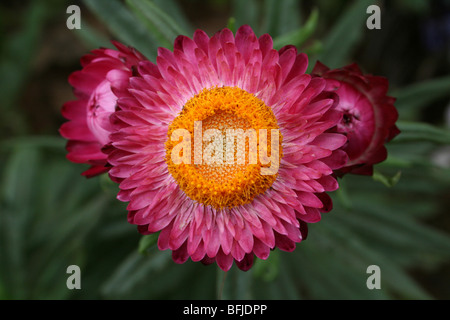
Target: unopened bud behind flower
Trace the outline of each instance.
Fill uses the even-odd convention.
[[[82,70],[72,73],[69,78],[69,82],[73,87],[77,100],[67,102],[63,107],[62,112],[63,116],[70,121],[63,124],[60,129],[61,135],[69,140],[67,144],[68,153],[67,157],[71,162],[91,164],[91,168],[83,173],[88,178],[108,171],[106,156],[102,151],[102,147],[110,142],[109,136],[113,129],[109,117],[115,111],[117,103],[117,93],[125,89],[132,74],[131,69],[140,61],[145,60],[145,57],[135,50],[114,41],[114,43],[118,50],[108,49],[101,49],[95,50],[81,59]]]
[[[385,144],[394,138],[400,132],[395,124],[398,118],[398,113],[394,105],[395,98],[387,96],[388,86],[388,80],[383,77],[363,74],[357,65],[353,64],[337,69],[330,69],[320,62],[317,62],[312,72],[313,76],[325,78],[329,83],[329,87],[334,87],[339,99],[339,103],[336,108],[343,113],[342,121],[332,130],[346,135],[348,140],[342,148],[348,155],[349,160],[343,168],[336,170],[336,174],[341,176],[346,173],[350,173],[366,175],[372,175],[374,164],[384,161],[388,155]]]

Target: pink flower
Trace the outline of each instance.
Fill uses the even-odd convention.
[[[314,78],[305,73],[308,63],[306,55],[289,45],[278,51],[273,48],[272,38],[266,34],[257,38],[249,26],[241,26],[235,36],[227,28],[210,37],[204,32],[198,29],[192,38],[180,35],[175,41],[173,52],[164,48],[159,49],[156,64],[148,61],[139,62],[136,73],[129,81],[128,92],[123,92],[118,99],[119,110],[110,117],[115,129],[110,137],[112,142],[105,148],[111,168],[109,176],[120,183],[119,200],[128,202],[129,222],[136,225],[142,234],[159,233],[158,246],[160,250],[171,250],[174,262],[183,263],[189,259],[207,264],[216,262],[221,269],[229,270],[234,261],[241,270],[249,270],[255,258],[266,259],[274,248],[291,251],[306,237],[307,223],[315,223],[321,219],[321,213],[331,210],[331,200],[326,192],[336,190],[339,186],[332,172],[346,163],[347,155],[340,149],[347,140],[343,134],[326,132],[340,123],[343,114],[335,109],[336,95],[326,91],[326,81],[321,78]],[[250,162],[250,153],[242,155],[235,151],[236,143],[229,145],[217,138],[232,131],[248,133],[254,129],[260,139],[266,131],[268,145],[258,140],[258,151],[270,154],[270,165],[259,152],[258,162]],[[213,140],[205,138],[208,132],[216,132]],[[233,162],[219,161],[231,155]],[[195,152],[199,152],[203,156],[198,163]],[[196,132],[200,132],[202,136],[196,141]],[[245,150],[250,151],[250,141]],[[205,161],[213,157],[215,162]]]
[[[109,168],[106,161],[107,157],[101,150],[104,145],[110,142],[109,138],[112,128],[109,119],[110,115],[115,111],[117,98],[116,94],[125,88],[132,73],[131,68],[146,58],[132,48],[128,48],[119,43],[113,42],[118,51],[110,49],[98,49],[80,59],[83,70],[72,73],[68,81],[73,87],[77,100],[68,102],[63,106],[62,113],[65,118],[69,120],[60,127],[60,134],[69,140],[67,144],[68,153],[67,157],[71,162],[88,164],[92,167],[82,174],[91,177],[106,172]],[[116,90],[111,90],[113,85]]]
[[[387,156],[385,144],[394,138],[400,132],[395,124],[398,118],[398,113],[394,105],[395,98],[387,96],[388,82],[387,78],[370,75],[364,75],[356,64],[352,64],[343,68],[331,70],[318,61],[312,72],[313,76],[321,77],[328,80],[330,86],[334,86],[339,97],[339,102],[337,109],[343,112],[343,118],[334,131],[345,134],[348,140],[342,149],[349,155],[349,162],[342,168],[335,171],[339,176],[350,172],[355,174],[372,175],[374,164],[384,161]]]

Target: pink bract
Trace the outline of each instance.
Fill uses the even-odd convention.
[[[69,78],[69,82],[73,87],[77,100],[68,102],[63,106],[62,113],[65,118],[69,120],[60,127],[60,134],[69,140],[67,144],[68,153],[67,157],[71,162],[88,164],[92,166],[82,174],[88,177],[96,176],[109,170],[106,160],[107,156],[101,151],[102,147],[110,142],[109,138],[112,128],[109,117],[115,111],[118,92],[125,89],[132,74],[132,67],[137,65],[139,61],[145,60],[144,56],[132,48],[127,47],[117,42],[113,42],[118,50],[108,49],[101,49],[95,50],[81,59],[82,70],[72,73]],[[116,87],[114,92],[110,86]]]
[[[114,130],[110,137],[112,142],[105,148],[111,168],[108,175],[121,184],[118,199],[128,203],[128,219],[143,234],[159,233],[158,246],[160,250],[171,250],[174,262],[183,263],[189,259],[206,263],[216,262],[221,269],[229,271],[234,261],[241,270],[249,270],[255,258],[266,259],[274,248],[291,251],[306,237],[307,223],[319,222],[322,212],[328,212],[333,204],[327,192],[336,190],[339,186],[332,172],[347,163],[347,155],[341,148],[347,140],[343,134],[327,132],[341,123],[342,112],[335,108],[337,101],[335,93],[327,91],[327,80],[305,74],[308,65],[307,56],[291,45],[275,51],[271,36],[265,34],[258,38],[249,26],[243,26],[234,34],[226,28],[210,38],[204,31],[197,30],[192,38],[180,35],[175,41],[173,51],[163,48],[159,49],[156,64],[149,61],[141,61],[129,83],[129,87],[118,94],[118,110],[111,117]],[[165,144],[170,123],[178,116],[187,102],[205,89],[225,87],[238,87],[262,100],[274,112],[283,137],[283,154],[277,178],[270,188],[245,205],[219,209],[194,201],[185,194],[168,171]],[[83,117],[82,121],[87,141],[99,144]],[[110,131],[109,124],[100,128]],[[69,138],[78,138],[75,134]]]
[[[401,133],[395,124],[398,118],[398,113],[394,105],[395,98],[388,96],[388,80],[382,77],[364,74],[355,63],[342,68],[331,70],[319,61],[313,69],[312,75],[326,79],[331,87],[335,86],[335,91],[339,97],[339,102],[337,109],[343,112],[343,118],[334,131],[345,134],[348,140],[342,149],[349,155],[349,161],[343,168],[336,170],[336,174],[341,176],[347,173],[373,175],[373,165],[384,161],[387,156],[387,150],[385,144]]]

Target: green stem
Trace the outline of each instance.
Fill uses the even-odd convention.
[[[218,286],[217,294],[217,298],[218,300],[222,300],[226,277],[227,276],[227,272],[222,271],[219,267],[218,269],[217,276],[217,288]]]

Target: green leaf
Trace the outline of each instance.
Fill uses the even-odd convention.
[[[216,277],[217,299],[222,300],[244,300],[253,299],[252,294],[251,287],[253,280],[252,273],[252,269],[247,272],[242,272],[237,266],[233,265],[229,271],[225,272],[221,270],[218,266],[215,266],[217,273]]]
[[[234,17],[230,17],[227,24],[227,28],[231,30],[234,33],[236,33],[237,30],[236,25],[236,19]]]
[[[397,141],[398,137],[386,145],[388,152],[388,158],[377,166],[381,168],[396,168],[405,169],[410,168],[411,170],[415,170],[423,175],[431,175],[430,169],[440,167],[437,163],[432,161],[432,157],[436,154],[437,151],[442,150],[440,144],[421,138],[413,137],[415,138],[402,141],[400,138],[398,144]],[[411,175],[410,171],[407,175]]]
[[[343,264],[349,270],[343,274],[347,277],[355,266],[359,271],[359,282],[363,295],[376,295],[381,294],[381,298],[385,299],[399,296],[410,299],[429,299],[430,297],[423,288],[410,277],[395,258],[401,255],[405,256],[405,253],[398,249],[392,252],[388,252],[386,248],[381,249],[379,243],[388,242],[389,248],[398,241],[396,235],[387,230],[384,232],[382,223],[373,224],[376,221],[366,216],[364,210],[353,214],[342,212],[333,215],[333,220],[328,223],[323,223],[318,227],[326,230],[327,238],[322,234],[314,234],[314,251],[318,251],[317,237],[322,237],[329,241],[328,247],[333,248],[334,255],[330,257],[338,261],[331,261],[327,263],[314,260],[314,264],[320,264],[317,267],[333,264]],[[378,265],[381,270],[382,290],[372,290],[376,292],[371,292],[366,287],[366,280],[368,275],[360,273],[362,270],[365,274],[366,267],[373,264]],[[373,233],[380,232],[389,237],[389,240],[381,236],[370,239],[364,237],[368,232]],[[342,297],[346,291],[341,288],[335,295]],[[358,298],[354,296],[355,289],[348,293],[352,299]],[[329,290],[325,288],[326,292],[320,294],[320,296],[329,296]],[[327,257],[326,252],[322,252],[321,257]],[[345,283],[347,286],[348,280],[338,283],[340,284]],[[411,235],[406,235],[406,238],[411,237]],[[364,227],[364,231],[359,229]]]
[[[337,68],[346,63],[356,45],[362,38],[367,29],[365,23],[368,16],[366,10],[368,6],[374,4],[374,0],[358,0],[353,2],[339,19],[332,27],[328,29],[328,35],[323,42],[324,44],[323,51],[318,58],[320,60],[331,68]]]
[[[177,36],[186,33],[172,18],[151,1],[147,0],[126,0],[126,3],[147,28],[147,30],[157,38],[162,46],[170,47]]]
[[[152,0],[161,10],[167,14],[169,14],[173,21],[176,21],[180,29],[184,31],[183,35],[184,34],[191,35],[194,33],[194,29],[190,22],[179,5],[180,1],[174,0]]]
[[[427,107],[433,102],[446,97],[450,97],[450,76],[447,76],[429,80],[392,91],[391,95],[397,98],[395,105],[400,110],[400,117],[412,119],[417,112],[423,108]]]
[[[272,281],[278,276],[279,272],[279,266],[280,262],[279,255],[279,251],[274,249],[271,253],[268,259],[264,261],[262,260],[257,260],[253,266],[254,270],[254,276],[268,282]]]
[[[411,85],[410,86],[392,91],[391,95],[397,98],[395,105],[400,111],[400,116],[411,119],[416,115],[419,110],[428,106],[435,101],[436,101],[445,97],[450,97],[450,76],[434,79]]]
[[[323,49],[323,44],[321,41],[317,40],[312,40],[311,43],[305,46],[304,45],[303,52],[306,54],[310,57],[313,56],[315,56],[321,53]],[[314,65],[310,64],[310,65],[307,72],[310,73]]]
[[[342,206],[348,210],[352,209],[352,202],[347,190],[345,179],[340,179],[338,180],[339,184],[339,188],[334,193]]]
[[[107,194],[113,195],[115,196],[118,192],[119,190],[118,185],[116,182],[112,181],[108,174],[102,174],[99,178],[100,186],[103,191]]]
[[[274,48],[279,49],[284,46],[290,44],[300,47],[305,43],[305,41],[309,39],[315,31],[317,27],[318,22],[319,12],[316,8],[311,13],[306,23],[301,27],[299,29],[274,39]]]
[[[92,48],[104,47],[105,48],[112,47],[112,45],[105,35],[101,34],[96,30],[87,22],[83,21],[82,27],[79,29],[74,29],[73,31],[87,47]]]
[[[232,0],[232,11],[231,15],[236,19],[236,24],[238,27],[247,24],[255,28],[258,24],[258,19],[261,14],[261,8],[257,0],[248,0],[244,1],[240,0]]]
[[[169,251],[158,251],[154,250],[149,256],[144,256],[137,252],[133,252],[127,257],[123,261],[114,272],[112,276],[104,283],[101,290],[104,295],[108,297],[131,297],[136,287],[144,284],[147,290],[149,290],[149,285],[145,285],[147,281],[155,283],[156,279],[152,279],[156,274],[160,275],[162,271],[174,272],[173,268],[170,268],[169,263],[171,263],[171,255]],[[164,290],[164,288],[159,289]]]
[[[401,175],[401,171],[398,171],[394,176],[390,177],[386,175],[375,169],[374,168],[373,174],[373,178],[374,180],[382,183],[386,186],[388,187],[392,187],[396,185],[400,179]]]
[[[20,299],[26,299],[28,293],[26,289],[27,277],[27,258],[26,243],[28,227],[32,217],[32,207],[28,205],[35,197],[35,192],[33,181],[38,171],[38,167],[40,156],[39,152],[35,149],[30,148],[16,147],[11,156],[10,156],[3,172],[2,182],[0,192],[0,250],[2,253],[0,256],[0,274],[7,274],[10,276],[4,277],[5,285],[13,298]]]
[[[302,22],[301,11],[301,0],[288,0],[284,1],[275,1],[279,7],[279,17],[277,22],[276,35],[282,35],[292,31],[300,27]]]
[[[339,221],[352,228],[352,236],[360,241],[365,242],[371,246],[380,254],[390,255],[393,263],[407,262],[408,264],[412,263],[422,255],[427,254],[444,254],[449,257],[450,240],[449,236],[414,220],[406,215],[397,214],[389,207],[389,203],[385,204],[379,204],[374,201],[362,201],[362,199],[355,197],[355,210],[346,212],[340,212],[334,215],[333,225],[336,229],[341,228]],[[401,250],[402,254],[398,254]]]
[[[10,151],[9,149],[13,149],[17,147],[30,148],[47,148],[56,150],[64,152],[64,148],[66,143],[66,140],[60,137],[56,136],[32,136],[31,135],[24,137],[16,137],[9,139],[0,142],[0,150],[3,149]]]
[[[2,101],[0,108],[2,115],[0,123],[9,130],[17,134],[24,134],[27,130],[26,121],[21,112],[14,112],[15,103],[20,96],[20,92],[28,79],[32,61],[37,50],[49,7],[49,3],[44,1],[34,0],[25,8],[23,16],[19,18],[25,22],[21,26],[21,30],[17,31],[7,37],[5,42],[1,44],[0,67],[0,74],[2,74],[0,81],[0,96]]]
[[[280,287],[279,291],[283,294],[280,294],[277,298],[277,296],[273,297],[276,299],[284,294],[286,295],[286,299],[294,300],[298,300],[302,299],[301,292],[296,286],[294,281],[291,280],[294,278],[292,272],[289,267],[289,266],[281,261],[280,266],[280,270],[279,274],[280,274],[278,285]]]
[[[136,19],[135,15],[130,12],[127,7],[117,0],[84,0],[84,2],[92,12],[96,14],[107,26],[112,33],[121,41],[125,44],[134,47],[145,55],[148,59],[152,60],[156,58],[156,52],[157,48],[160,44],[152,34],[150,34],[145,26],[140,20]]]
[[[299,0],[285,0],[281,1],[277,0],[265,0],[263,4],[263,10],[264,14],[262,18],[262,25],[259,33],[269,33],[273,37],[279,36],[296,29],[299,27],[300,19]]]
[[[398,121],[397,125],[401,132],[392,142],[393,143],[418,142],[423,141],[427,141],[439,144],[450,144],[450,130],[442,128],[437,127],[426,123]]]
[[[153,247],[157,243],[159,234],[157,233],[149,235],[147,235],[142,237],[139,243],[138,248],[138,252],[142,254],[147,254],[149,249]]]

